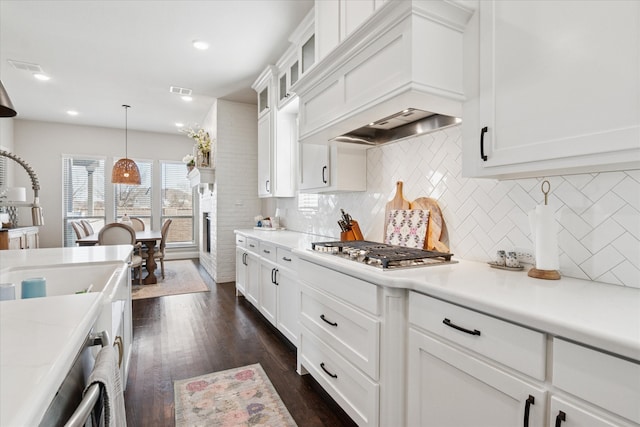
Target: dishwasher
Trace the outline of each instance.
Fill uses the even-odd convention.
[[[102,415],[102,394],[99,384],[94,384],[88,389],[83,399],[83,391],[95,363],[96,353],[92,347],[99,345],[103,347],[110,344],[108,332],[104,331],[96,334],[89,334],[82,348],[76,357],[73,364],[62,383],[49,407],[45,413],[39,426],[44,427],[78,427],[82,426],[89,427],[100,426]]]

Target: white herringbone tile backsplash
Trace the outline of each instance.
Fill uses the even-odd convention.
[[[358,221],[367,240],[382,241],[385,203],[395,195],[395,181],[404,181],[404,197],[411,201],[419,197],[430,197],[438,200],[448,229],[451,249],[457,258],[480,261],[491,261],[498,249],[510,250],[516,248],[532,250],[533,246],[527,214],[537,204],[544,203],[540,187],[544,178],[501,181],[489,179],[468,179],[461,176],[461,135],[460,126],[367,150],[367,192],[319,195],[319,210],[302,212],[297,209],[298,199],[277,199],[276,206],[285,209],[284,223],[288,229],[339,238],[337,222],[342,207]],[[552,187],[548,203],[555,208],[560,252],[560,269],[562,275],[619,285],[640,287],[640,170],[548,177]],[[270,216],[274,212],[262,212]]]

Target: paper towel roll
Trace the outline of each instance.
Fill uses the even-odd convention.
[[[559,270],[559,265],[557,231],[557,227],[554,216],[554,212],[551,206],[547,205],[537,205],[535,211],[535,248],[536,268],[540,270]]]

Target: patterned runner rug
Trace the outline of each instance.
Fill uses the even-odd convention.
[[[158,279],[158,283],[150,285],[132,285],[132,299],[140,299],[197,292],[209,291],[209,289],[202,279],[195,264],[190,260],[174,260],[172,261],[165,261],[165,279],[162,279],[160,265],[159,261],[155,274]],[[143,277],[147,275],[143,267]]]
[[[259,363],[238,368],[222,371],[184,380],[175,381],[174,386],[176,427],[204,426],[247,426],[296,427],[295,423],[264,371]]]

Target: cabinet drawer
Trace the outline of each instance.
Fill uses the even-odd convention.
[[[236,234],[236,246],[244,248],[247,246],[247,238],[244,236]]]
[[[550,400],[549,422],[548,426],[555,426],[558,418],[561,417],[561,427],[632,427],[632,424],[624,421],[620,418],[605,414],[590,405],[578,404],[570,401],[571,400],[556,396],[552,396]],[[560,415],[564,412],[564,416]]]
[[[260,245],[258,240],[253,238],[246,238],[246,246],[247,250],[256,254],[259,254],[259,247]]]
[[[380,313],[379,302],[379,291],[378,286],[368,282],[338,272],[304,260],[300,260],[299,276],[301,280],[314,287],[331,294],[353,305],[376,315]]]
[[[544,334],[486,315],[411,291],[409,302],[409,319],[411,323],[417,326],[503,364],[511,367],[539,380],[545,380],[545,338]]]
[[[301,363],[312,375],[323,388],[359,426],[377,426],[379,409],[379,385],[369,379],[357,369],[310,332],[303,325],[300,337],[300,353]]]
[[[281,248],[276,248],[276,255],[277,259],[276,261],[279,266],[285,268],[289,268],[297,272],[298,266],[298,257],[288,250]]]
[[[553,374],[552,383],[557,387],[635,422],[640,424],[640,364],[623,359],[559,339],[554,337],[553,346]]]
[[[260,242],[259,247],[259,255],[263,258],[273,262],[276,262],[276,247],[274,246],[264,242]]]
[[[367,316],[340,302],[317,291],[310,287],[302,285],[302,290],[300,311],[302,324],[329,345],[343,357],[362,370],[374,380],[378,379],[379,330],[380,326],[378,321]]]

